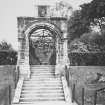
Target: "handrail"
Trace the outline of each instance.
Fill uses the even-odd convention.
[[[12,103],[19,103],[19,101],[20,97],[23,84],[24,78],[22,76],[21,79],[20,77],[15,91],[15,95]]]
[[[76,100],[76,84],[75,83],[71,84],[72,89],[71,89],[71,93],[72,93],[72,102],[78,101]],[[93,100],[93,105],[96,105],[97,104],[97,95],[98,95],[98,92],[101,92],[101,91],[105,90],[105,87],[99,89],[94,90],[94,95],[93,96],[94,97],[94,100]],[[86,92],[85,92],[86,91],[84,87],[83,88],[81,88],[81,96],[80,97],[81,97],[81,105],[85,105],[85,94]],[[67,70],[67,67],[65,67],[65,70],[66,72],[65,72],[65,77],[67,81],[69,81],[68,86],[70,86],[70,81],[69,80],[70,80],[70,76],[71,75],[69,70]],[[68,72],[69,71],[69,72]]]
[[[97,96],[98,92],[105,90],[105,87],[100,89],[95,90],[94,95],[94,100],[93,105],[96,105],[97,101]],[[84,95],[85,91],[85,88],[82,88],[82,93],[81,100],[81,104],[84,105],[85,99],[84,101],[85,93]],[[75,84],[73,84],[72,93],[72,102],[76,101],[75,100]]]
[[[105,86],[104,88],[98,89],[96,90],[97,92],[105,90]]]
[[[76,101],[75,100],[75,84],[73,84],[72,93],[72,102]]]
[[[96,105],[97,97],[98,92],[105,90],[105,87],[100,89],[95,90],[94,97],[94,105]]]
[[[66,97],[65,97],[67,101],[68,99],[70,103],[74,103],[73,102],[76,104],[74,105],[78,105],[72,100],[72,95],[73,97],[72,93],[72,89],[70,87],[70,80],[69,82],[70,78],[70,73],[66,65],[65,68],[64,77],[63,75],[66,85],[65,84],[66,89],[65,87],[65,93]]]
[[[8,88],[9,90],[9,105],[11,105],[12,98],[11,95],[12,90],[11,92],[11,87],[10,84]]]

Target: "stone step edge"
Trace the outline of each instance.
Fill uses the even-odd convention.
[[[19,103],[19,101],[21,94],[23,84],[24,78],[20,78],[17,84],[17,87],[16,88],[14,97],[12,103]]]
[[[29,97],[30,98],[26,97],[27,98],[23,97],[25,98],[20,98],[20,102],[23,100],[29,101],[33,101],[36,100],[34,101],[39,100],[55,100],[62,99],[66,99],[63,97],[54,97],[56,98],[52,97],[47,98],[49,97],[44,97],[40,98],[42,97],[37,97],[33,98]]]
[[[67,82],[65,76],[62,76],[61,78],[63,86],[64,93],[65,101],[69,103],[72,103],[71,98],[72,97],[70,93],[71,93],[68,87]]]

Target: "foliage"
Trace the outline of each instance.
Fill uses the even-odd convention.
[[[90,32],[92,33],[87,33],[82,35],[80,39],[81,39],[81,41],[87,45],[89,51],[92,52],[90,51],[101,52],[105,52],[105,34],[104,33],[102,34],[94,32]]]
[[[8,44],[6,41],[2,41],[0,44],[0,65],[16,65],[17,59],[17,52],[14,50],[13,49],[11,45],[12,44]]]
[[[12,47],[10,43],[9,45],[6,41],[2,40],[4,41],[1,41],[0,46],[0,50],[12,50]]]
[[[93,25],[97,25],[100,29],[101,31],[105,25],[104,26],[105,22],[105,0],[93,0],[92,2],[85,4],[81,5],[81,9],[82,7],[81,11],[82,17],[87,17],[87,21],[88,21]]]
[[[73,52],[79,52],[77,53],[81,52],[85,52],[83,53],[88,52],[89,52],[85,43],[83,43],[80,39],[76,39],[69,44],[70,53]]]
[[[95,33],[97,32],[93,32],[89,33],[86,33],[82,35],[79,39],[76,39],[70,43],[69,48],[70,49],[69,56],[71,63],[71,65],[74,65],[72,66],[76,65],[80,66],[87,65],[85,66],[90,65],[94,65],[105,66],[105,59],[104,61],[105,53],[105,34]]]
[[[69,53],[70,65],[73,66],[105,66],[105,58],[104,60],[105,56],[105,53],[96,53],[98,52],[92,53],[93,52],[89,53],[85,53],[71,52],[73,53]]]
[[[72,15],[68,21],[68,31],[69,35],[68,33],[69,42],[70,42],[76,38],[78,38],[84,33],[86,33],[90,31],[90,26],[89,28],[90,25],[89,20],[88,22],[86,17],[82,17],[81,12],[81,10],[77,10],[75,11],[74,11]]]
[[[0,65],[16,65],[17,61],[17,52],[13,51],[1,51],[0,54]]]
[[[82,8],[79,10],[74,11],[68,22],[68,30],[69,36],[68,34],[69,42],[70,42],[76,38],[78,38],[83,34],[88,32],[92,30],[90,29],[95,27],[99,30],[97,31],[101,31],[102,34],[105,29],[105,0],[94,0],[89,3],[85,4],[84,4],[80,6]]]
[[[102,34],[94,32],[89,32],[91,33],[86,33],[82,35],[79,39],[76,39],[69,44],[69,48],[71,52],[79,52],[77,53],[81,52],[79,53],[83,52],[81,53],[87,52],[85,53],[98,52],[105,52],[105,33]]]
[[[93,0],[92,2],[85,4],[81,5],[82,10],[82,14],[83,16],[87,16],[87,17],[91,19],[89,20],[94,20],[94,18],[98,18],[96,19],[101,18],[105,16],[105,0]]]

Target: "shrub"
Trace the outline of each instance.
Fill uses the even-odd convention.
[[[69,53],[70,65],[75,66],[105,66],[105,53],[103,52],[102,54],[101,52],[99,53],[96,52],[92,53],[93,52],[89,53],[80,53],[76,52],[78,53],[75,52],[73,53]]]
[[[0,51],[0,65],[16,65],[17,61],[17,52],[15,51],[10,51],[4,50],[6,51],[1,50],[3,51]]]

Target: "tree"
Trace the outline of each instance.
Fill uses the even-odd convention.
[[[11,44],[9,44],[5,41],[3,41],[5,40],[1,41],[0,46],[0,50],[11,50],[12,48]]]
[[[99,27],[102,33],[103,27],[105,30],[104,26],[105,28],[105,0],[93,0],[92,2],[85,4],[81,5],[81,9],[82,7],[81,12],[82,17],[87,17],[87,21],[88,21],[94,26],[95,25]]]
[[[91,33],[86,33],[84,34],[78,39],[73,40],[70,44],[69,47],[71,51],[72,52],[76,52],[80,53],[83,52],[87,53],[91,52],[89,53],[94,52],[105,52],[105,36],[101,34],[101,35],[97,32],[89,32]]]
[[[70,42],[76,38],[78,38],[84,33],[86,33],[90,31],[90,26],[89,28],[90,25],[89,20],[88,22],[86,17],[82,17],[81,12],[81,10],[77,10],[75,11],[74,11],[72,15],[68,21],[68,31],[69,35],[68,33],[69,42]]]
[[[17,61],[17,52],[12,48],[11,44],[10,44],[5,41],[1,41],[0,46],[0,65],[15,65]]]

